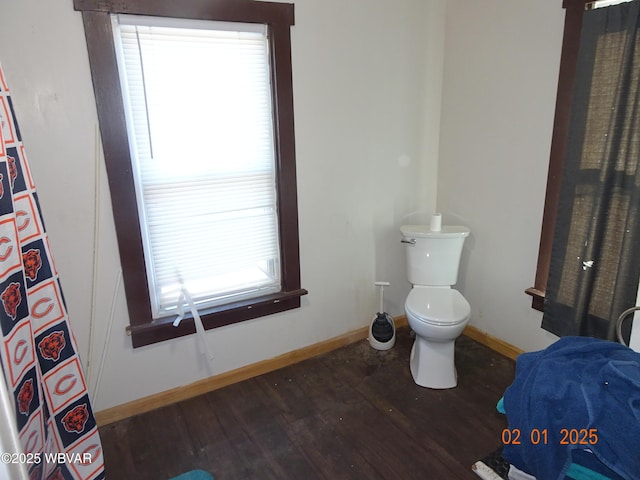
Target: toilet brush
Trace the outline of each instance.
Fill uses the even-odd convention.
[[[371,347],[377,350],[387,350],[393,347],[395,343],[395,327],[393,319],[388,313],[384,312],[384,306],[383,295],[384,287],[391,284],[388,282],[375,282],[375,285],[380,287],[380,307],[370,326],[368,339]]]

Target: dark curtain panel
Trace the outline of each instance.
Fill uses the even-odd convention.
[[[640,274],[640,167],[640,36],[638,32],[640,17],[640,1],[636,1],[585,12],[576,76],[569,134],[545,300],[542,327],[560,336],[573,335],[589,336],[611,340],[615,339],[615,322],[622,311],[634,305]]]

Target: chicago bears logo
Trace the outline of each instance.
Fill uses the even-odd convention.
[[[42,356],[47,359],[55,361],[59,360],[60,353],[65,347],[66,343],[63,331],[56,331],[44,337],[39,343],[38,347]]]
[[[18,406],[19,412],[23,414],[28,415],[29,411],[29,406],[33,398],[34,394],[33,379],[27,379],[22,386],[18,394]]]
[[[3,303],[6,314],[14,320],[15,320],[17,312],[17,306],[21,303],[20,284],[14,282],[9,284],[2,293],[0,297]]]
[[[7,155],[8,164],[10,179],[12,189],[14,186],[14,182],[17,177],[17,173],[16,161],[14,157]]]
[[[30,280],[35,281],[37,278],[38,272],[42,266],[42,262],[40,254],[40,250],[36,249],[31,249],[23,254],[23,260],[24,270],[26,275]]]
[[[70,411],[62,418],[62,422],[66,431],[70,433],[79,433],[83,432],[85,424],[89,418],[89,414],[86,402],[85,404],[79,405],[75,407]]]

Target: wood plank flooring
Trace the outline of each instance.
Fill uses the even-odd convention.
[[[384,352],[374,351],[363,341],[280,370],[185,401],[130,418],[101,428],[107,478],[111,480],[165,480],[191,469],[208,470],[217,480],[230,479],[399,479],[477,479],[469,466],[499,446],[501,430],[507,425],[504,417],[496,412],[495,405],[514,377],[514,362],[463,336],[455,344],[459,387],[448,390],[429,390],[415,385],[409,371],[409,357],[412,339],[408,328],[400,328],[394,349]]]

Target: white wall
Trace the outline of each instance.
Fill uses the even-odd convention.
[[[377,307],[375,279],[393,282],[386,294],[388,312],[400,315],[408,287],[398,229],[404,223],[425,221],[435,208],[444,28],[444,0],[297,0],[293,42],[294,96],[296,121],[302,284],[309,292],[299,310],[210,331],[206,337],[216,356],[214,370],[209,370],[197,350],[195,336],[133,350],[124,330],[128,322],[123,290],[118,285],[119,261],[100,145],[96,140],[96,113],[81,17],[72,7],[72,0],[0,0],[0,58],[14,98],[14,102],[76,337],[94,395],[104,345],[105,361],[94,407],[99,410],[304,347],[368,324]],[[93,270],[94,246],[97,252],[97,269]]]
[[[392,288],[386,290],[386,310],[399,315],[408,287],[398,229],[401,224],[426,221],[437,205],[446,223],[467,223],[473,233],[466,243],[459,286],[472,305],[471,324],[525,350],[544,348],[556,338],[540,329],[541,315],[530,308],[530,298],[522,292],[533,283],[544,199],[564,13],[560,1],[489,0],[481,3],[461,0],[296,0],[296,24],[293,28],[293,56],[302,272],[303,287],[309,290],[301,309],[208,332],[207,338],[216,356],[214,371],[206,368],[193,336],[133,350],[123,328],[129,323],[122,288],[116,289],[119,263],[108,190],[99,146],[96,142],[96,114],[81,18],[69,0],[0,0],[0,59],[8,79],[74,329],[89,376],[90,389],[94,392],[104,344],[107,348],[101,384],[94,406],[99,410],[310,345],[368,324],[377,306],[374,280],[391,280]],[[94,283],[94,244],[98,261]],[[95,187],[96,167],[100,174],[99,190]],[[94,226],[97,219],[98,235],[94,243]],[[114,323],[107,339],[110,316]]]
[[[561,1],[493,0],[482,2],[447,0],[440,153],[437,208],[443,212],[444,221],[466,223],[473,233],[466,244],[459,285],[472,307],[471,324],[524,350],[534,350],[546,347],[557,338],[540,328],[541,314],[531,309],[531,299],[523,293],[534,281],[546,184],[564,18]]]

